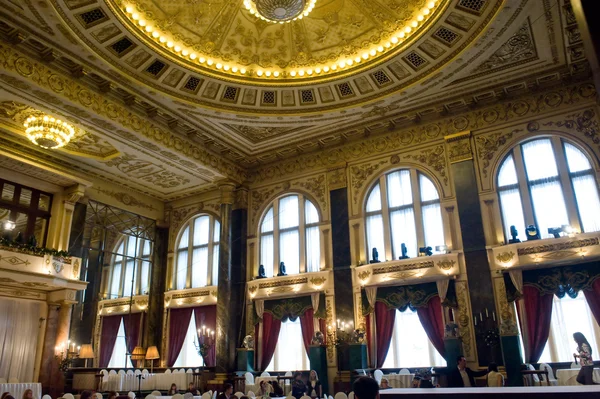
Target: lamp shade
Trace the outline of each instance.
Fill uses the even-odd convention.
[[[79,356],[80,359],[93,359],[94,357],[94,353],[93,348],[91,344],[83,344],[80,349]]]
[[[151,360],[158,359],[160,358],[159,354],[158,349],[156,346],[152,346],[150,347],[149,347],[146,353],[145,357],[147,360]]]
[[[131,355],[131,360],[143,360],[145,357],[145,350],[144,348],[140,346],[136,346],[133,351]]]

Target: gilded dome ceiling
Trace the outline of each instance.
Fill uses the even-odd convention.
[[[190,68],[231,78],[288,84],[292,81],[316,80],[368,68],[412,42],[440,13],[449,0],[320,0],[316,1],[289,0],[107,0],[114,12],[135,35],[149,46],[170,56]]]

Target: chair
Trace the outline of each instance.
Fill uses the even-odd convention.
[[[184,399],[184,396],[178,393],[178,394],[173,395],[172,398],[173,399]]]
[[[202,394],[201,399],[211,399],[211,394],[208,392],[204,392],[206,393]]]
[[[242,392],[238,392],[240,391],[234,393],[234,395],[239,399],[243,396],[244,396],[244,393]]]
[[[299,399],[311,399],[311,397],[306,395],[304,395]]]
[[[163,373],[167,374],[171,374],[173,372],[169,369],[168,369]]]
[[[7,382],[7,380],[5,378],[1,377],[0,378],[0,384],[6,384]]]
[[[540,364],[540,370],[544,370],[548,372],[548,380],[551,386],[556,386],[558,385],[558,381],[555,377],[552,368],[548,364],[544,363]]]
[[[184,399],[193,399],[194,397],[193,393],[189,392],[188,392],[183,395]]]
[[[46,395],[48,394],[44,395],[43,394],[42,399],[53,399],[49,396],[51,395]]]
[[[112,376],[117,375],[117,372],[114,370],[110,370],[108,373],[109,376]]]
[[[8,380],[9,385],[10,384],[17,384],[19,383],[19,379],[14,377],[10,378]]]
[[[529,364],[527,364],[527,369],[528,371],[532,371],[535,373],[528,373],[524,374],[524,377],[527,383],[526,385],[531,386],[538,386],[542,385],[540,380],[539,375],[535,374],[536,370],[533,365]]]
[[[152,394],[150,394],[146,396],[145,399],[156,399],[156,396]]]
[[[375,370],[374,375],[374,379],[377,381],[378,385],[380,384],[384,374],[383,373],[382,371],[378,369],[379,370]]]
[[[254,385],[255,383],[254,379],[254,375],[252,373],[248,372],[244,373],[246,385]]]
[[[399,371],[399,375],[409,375],[411,374],[409,369],[404,368]]]
[[[262,373],[261,372],[261,377],[270,377],[270,373],[269,373],[265,371]]]
[[[180,369],[179,370],[180,373],[184,373],[187,371],[183,368],[182,368]]]
[[[194,370],[193,372],[193,369],[188,369],[186,372],[186,374],[193,374]]]
[[[215,390],[212,394],[212,399],[216,399],[217,397],[218,392]]]
[[[71,393],[67,393],[63,395],[63,398],[66,399],[74,399],[74,397]]]
[[[148,375],[149,373],[150,372],[146,369],[143,369],[142,371],[142,375]]]
[[[128,376],[134,375],[134,371],[132,370],[127,370],[126,375],[130,375]]]
[[[348,399],[348,396],[343,392],[339,392],[335,394],[334,399]]]
[[[156,390],[154,391],[152,391],[151,394],[152,395],[156,397],[157,396],[162,396],[161,392]]]
[[[135,399],[135,397],[136,397],[134,392],[130,391],[131,392],[128,392],[127,396],[131,399]]]
[[[247,396],[250,398],[255,398],[256,396],[254,392],[255,391],[251,391],[251,390],[247,392]]]
[[[334,399],[333,396],[329,395],[329,399]]]
[[[354,399],[355,396],[353,391],[348,394],[348,399]]]
[[[134,375],[140,375],[142,374],[141,370],[137,369],[134,371]]]
[[[103,397],[101,393],[97,392],[93,395],[97,398],[95,399],[103,399]]]
[[[123,370],[119,370],[117,374],[120,375],[126,375],[126,372]]]
[[[293,375],[294,374],[290,371],[287,371],[284,376],[287,377],[292,377]]]

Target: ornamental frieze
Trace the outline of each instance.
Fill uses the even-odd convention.
[[[406,264],[394,265],[390,266],[375,268],[373,270],[373,275],[377,275],[401,271],[413,270],[430,268],[434,268],[434,261],[425,261],[421,262]]]
[[[534,254],[557,251],[561,251],[566,249],[581,248],[600,244],[599,238],[590,238],[588,239],[576,240],[560,243],[532,246],[527,247],[518,249],[518,256],[530,255]]]
[[[309,281],[307,277],[302,277],[300,278],[291,279],[285,280],[273,281],[259,284],[259,289],[263,289],[270,288],[286,286],[300,284],[305,284]]]

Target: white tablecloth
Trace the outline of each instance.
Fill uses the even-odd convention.
[[[40,383],[8,383],[6,384],[0,384],[0,395],[5,392],[9,392],[16,399],[21,399],[25,390],[30,389],[33,391],[33,399],[41,399],[42,388]]]
[[[559,386],[567,386],[582,385],[575,381],[580,369],[576,368],[574,369],[561,369],[557,370],[556,375],[557,380]],[[593,378],[595,382],[600,382],[600,369],[595,368],[593,374]]]
[[[141,381],[141,390],[169,390],[172,383],[177,385],[178,389],[183,391],[187,389],[189,382],[193,382],[193,374],[183,373],[162,373],[158,374],[148,374],[143,377]],[[137,376],[133,375],[109,375],[107,380],[106,376],[103,381],[103,391],[114,391],[125,394],[130,391],[137,391],[139,381]]]
[[[395,388],[409,388],[412,386],[412,382],[414,378],[414,374],[390,374],[383,377],[388,380],[390,387]]]

